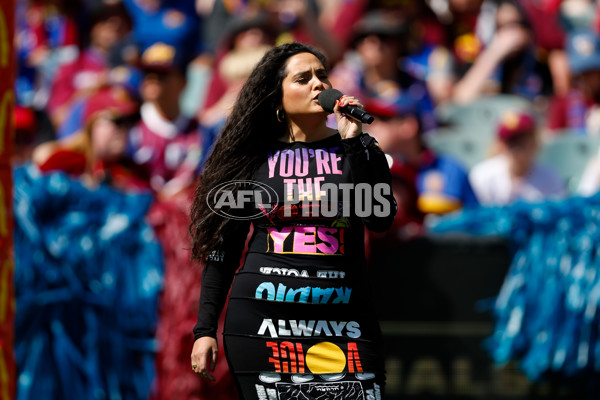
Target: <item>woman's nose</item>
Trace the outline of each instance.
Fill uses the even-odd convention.
[[[314,78],[313,76],[313,85],[314,89],[323,89],[324,87],[324,83],[322,80],[315,76]]]

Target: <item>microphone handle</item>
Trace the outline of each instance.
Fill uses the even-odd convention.
[[[345,113],[350,115],[363,123],[371,124],[374,120],[374,117],[373,117],[367,112],[355,106],[348,106],[342,108],[341,111]]]

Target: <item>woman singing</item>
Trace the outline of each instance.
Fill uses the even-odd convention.
[[[202,378],[213,380],[211,373],[217,358],[217,322],[231,286],[223,336],[227,360],[243,399],[381,399],[385,380],[381,335],[371,302],[364,250],[364,227],[377,232],[387,230],[394,219],[396,207],[390,188],[391,176],[385,156],[372,137],[363,133],[361,123],[340,111],[347,105],[363,108],[358,99],[343,95],[333,109],[337,122],[337,131],[326,126],[327,113],[319,104],[318,95],[330,87],[324,55],[314,48],[300,43],[291,43],[276,47],[267,52],[246,82],[205,166],[191,211],[192,257],[206,262],[203,273],[198,318],[194,331],[195,341],[191,356],[192,369]],[[236,274],[251,222],[253,230],[243,266]]]

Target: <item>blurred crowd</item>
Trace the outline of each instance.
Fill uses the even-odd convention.
[[[376,137],[388,158],[394,178],[393,188],[399,207],[395,225],[381,241],[406,240],[424,233],[427,218],[481,205],[504,206],[521,200],[531,202],[577,195],[589,196],[600,190],[600,153],[596,147],[578,174],[577,185],[566,181],[557,165],[543,164],[537,156],[545,144],[562,136],[600,138],[600,5],[591,0],[195,0],[18,0],[16,20],[17,59],[14,166],[32,165],[46,175],[60,170],[92,188],[104,184],[126,192],[151,193],[165,212],[152,212],[154,226],[168,224],[168,212],[185,216],[187,202],[202,170],[202,165],[244,82],[267,49],[283,42],[300,41],[319,47],[329,58],[331,83],[343,93],[357,96],[376,120],[362,129]],[[431,144],[442,137],[486,136],[486,156],[474,165]],[[455,110],[475,109],[483,100],[507,95],[513,102],[503,106],[489,126],[480,126],[477,118],[464,118],[456,125],[447,116]],[[174,263],[187,262],[173,250]],[[186,247],[184,243],[171,243],[169,249]]]
[[[389,158],[400,208],[397,238],[420,234],[425,216],[445,214],[467,206],[508,204],[518,200],[532,201],[575,194],[593,195],[600,186],[600,162],[593,156],[577,189],[551,166],[539,164],[537,155],[544,142],[560,135],[596,136],[600,134],[600,49],[598,5],[590,0],[196,0],[28,0],[17,5],[16,150],[14,165],[32,162],[44,172],[59,170],[77,176],[92,185],[104,182],[124,190],[149,191],[161,199],[173,198],[193,187],[212,144],[246,78],[268,47],[295,40],[310,43],[322,49],[330,59],[330,78],[335,88],[360,98],[377,120],[364,129],[376,137]],[[475,166],[428,143],[437,136],[460,134],[464,126],[489,140],[487,157]],[[439,111],[468,107],[495,96],[512,96],[521,100],[502,110],[489,129],[468,118],[458,127],[452,127]]]

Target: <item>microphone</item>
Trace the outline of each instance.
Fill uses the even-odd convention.
[[[335,89],[326,89],[319,94],[317,99],[322,108],[327,112],[332,113],[335,106],[335,102],[340,99],[343,95],[339,90]],[[370,114],[356,106],[352,105],[350,105],[341,108],[341,111],[364,123],[370,124],[375,120]]]

